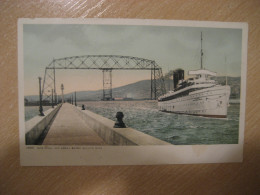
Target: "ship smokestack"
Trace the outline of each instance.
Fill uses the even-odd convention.
[[[178,72],[174,71],[173,74],[173,79],[174,89],[178,88],[177,87],[178,82],[179,78],[179,76]]]
[[[180,69],[179,70],[179,80],[183,80],[184,78],[184,70]]]
[[[174,89],[176,89],[178,84],[179,80],[183,80],[184,78],[184,70],[182,69],[178,69],[174,71],[173,72],[173,79]]]

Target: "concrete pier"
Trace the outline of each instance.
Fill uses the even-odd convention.
[[[35,145],[39,144],[40,138],[44,132],[45,131],[46,131],[48,127],[51,123],[55,117],[56,114],[59,110],[61,106],[61,103],[53,108],[49,109],[48,110],[44,112],[44,116],[36,116],[28,121],[26,121],[25,126],[26,136],[25,134],[26,144],[29,145]]]
[[[114,128],[115,121],[109,119],[94,113],[88,110],[81,110],[81,108],[64,102],[64,104],[60,105],[53,109],[46,111],[44,117],[37,116],[26,123],[26,144],[31,145],[39,144],[48,145],[143,145],[169,145],[171,144],[141,132],[129,127],[123,128]],[[40,137],[44,141],[38,142]]]
[[[83,120],[87,121],[89,127],[95,131],[108,145],[140,145],[144,146],[153,145],[171,145],[171,144],[149,135],[141,132],[135,129],[129,127],[125,128],[114,128],[115,121],[113,121],[100,115],[99,115],[88,110],[82,110],[78,107],[77,106],[77,110],[79,114],[79,115]]]
[[[61,108],[54,121],[50,128],[48,133],[44,140],[43,145],[105,145],[105,143],[102,138],[100,138],[96,132],[89,127],[87,122],[81,118],[77,112],[76,108],[72,105],[67,103],[64,103]]]

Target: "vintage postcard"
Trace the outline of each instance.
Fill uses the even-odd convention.
[[[21,166],[103,165],[137,165],[242,162],[244,137],[246,86],[247,54],[248,24],[243,23],[159,20],[119,19],[19,19],[18,24],[19,117],[20,147]]]

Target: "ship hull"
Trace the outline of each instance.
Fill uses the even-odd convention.
[[[159,110],[161,111],[182,114],[200,116],[206,117],[221,118],[227,118],[227,108],[229,104],[230,88],[229,86],[216,86],[208,88],[205,89],[197,90],[185,96],[176,98],[171,100],[163,101],[158,101]]]

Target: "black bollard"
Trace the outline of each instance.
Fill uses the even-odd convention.
[[[82,110],[85,110],[85,106],[83,104],[82,106]]]
[[[126,126],[123,121],[124,114],[121,112],[117,112],[116,115],[117,120],[114,126],[114,128],[126,128]]]

